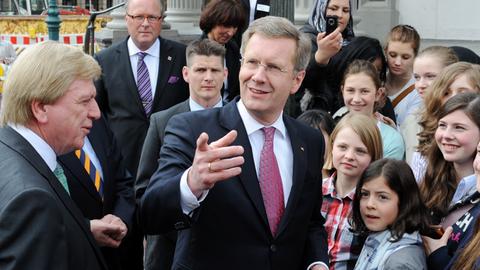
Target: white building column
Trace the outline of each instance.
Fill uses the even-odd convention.
[[[398,24],[399,18],[399,14],[396,8],[396,0],[358,0],[358,9],[354,16],[361,20],[356,27],[361,33],[378,39],[383,43],[386,36],[392,27]]]
[[[201,11],[202,1],[198,0],[167,0],[167,6],[168,6],[166,14],[167,15],[166,19],[170,24],[181,23],[192,23],[197,26],[199,21]]]
[[[163,30],[161,35],[167,38],[174,39],[181,42],[190,40],[196,38],[201,35],[201,31],[198,27],[201,13],[202,2],[204,1],[198,0],[167,0],[167,7],[165,22],[170,25],[170,30],[168,31]]]
[[[312,10],[315,0],[295,0],[295,24],[298,25],[302,25],[306,23],[304,22],[307,22],[309,16]]]

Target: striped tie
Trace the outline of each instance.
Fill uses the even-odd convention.
[[[149,116],[152,108],[152,92],[149,74],[147,67],[144,61],[144,57],[148,54],[144,52],[138,52],[137,75],[137,86],[138,90],[146,115]]]
[[[75,154],[82,164],[89,175],[97,191],[102,198],[103,198],[103,180],[101,177],[99,172],[95,167],[93,163],[90,158],[82,148],[81,150],[77,150],[76,149]]]

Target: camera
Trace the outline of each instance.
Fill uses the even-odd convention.
[[[334,31],[338,26],[338,17],[336,16],[326,16],[325,21],[326,19],[326,35],[328,35]]]

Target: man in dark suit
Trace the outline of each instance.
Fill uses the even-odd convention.
[[[310,54],[310,41],[286,19],[277,17],[265,17],[252,23],[247,30],[242,50],[243,60],[239,76],[241,96],[222,108],[181,114],[172,117],[166,128],[158,169],[152,178],[142,199],[140,211],[141,221],[147,233],[159,233],[175,229],[179,230],[177,244],[172,269],[315,269],[328,269],[327,241],[320,209],[322,201],[321,190],[321,172],[317,169],[322,166],[324,147],[322,134],[283,114],[283,108],[289,96],[297,91],[304,77]]]
[[[81,212],[69,195],[69,187],[62,168],[57,161],[57,156],[82,147],[85,138],[92,126],[92,122],[100,117],[100,112],[95,99],[96,90],[92,81],[100,76],[101,69],[94,59],[76,48],[53,42],[45,42],[26,49],[13,64],[3,93],[0,135],[0,168],[2,172],[0,179],[0,265],[2,269],[107,269],[101,253]],[[115,239],[121,239],[123,235],[120,227],[112,224],[110,234]]]
[[[94,121],[91,131],[85,140],[85,144],[82,148],[59,157],[59,161],[64,169],[68,181],[71,197],[83,213],[84,217],[91,221],[91,230],[101,249],[109,269],[122,269],[117,248],[124,248],[120,245],[123,239],[116,239],[110,236],[110,223],[116,224],[126,231],[131,227],[134,219],[135,205],[133,186],[133,178],[125,167],[119,150],[104,118]]]
[[[194,41],[187,46],[186,53],[187,65],[183,69],[183,77],[189,84],[190,98],[187,100],[174,106],[169,109],[152,114],[150,120],[150,124],[142,151],[135,188],[135,194],[138,204],[141,199],[149,182],[150,178],[157,168],[160,150],[163,140],[165,127],[169,119],[173,116],[185,112],[194,111],[223,106],[220,90],[228,73],[224,66],[225,48],[216,42],[208,39]],[[147,243],[145,253],[145,269],[150,270],[171,269],[176,239],[176,231],[163,235],[147,235]]]
[[[159,37],[161,31],[164,14],[164,10],[160,0],[128,0],[126,4],[126,13],[125,17],[129,35],[127,39],[100,52],[96,58],[102,68],[102,77],[96,82],[97,92],[97,99],[100,109],[106,117],[120,148],[128,170],[135,176],[136,175],[142,147],[149,125],[149,117],[151,113],[169,108],[187,99],[188,95],[188,87],[182,78],[181,73],[182,68],[185,64],[185,45]],[[132,248],[124,254],[122,263],[126,269],[135,270],[143,270],[143,235],[135,222],[123,244]]]
[[[127,168],[132,174],[136,175],[141,149],[148,127],[150,114],[157,111],[164,110],[183,101],[188,98],[188,86],[181,77],[182,68],[185,64],[185,45],[159,37],[161,30],[164,13],[160,0],[128,0],[126,6],[126,21],[129,35],[127,39],[100,52],[96,58],[102,68],[102,77],[96,82],[97,92],[97,99],[100,109],[104,114],[118,142],[126,162]],[[145,65],[148,72],[145,76],[148,82],[146,93],[141,92],[142,88],[140,70],[142,65]]]

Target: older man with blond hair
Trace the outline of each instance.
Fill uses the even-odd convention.
[[[60,269],[79,270],[106,269],[103,258],[90,231],[89,226],[69,195],[69,188],[62,168],[57,162],[57,156],[82,147],[85,137],[89,132],[93,122],[101,116],[95,98],[96,93],[93,80],[100,76],[101,69],[94,59],[76,48],[50,41],[32,46],[23,52],[12,66],[4,87],[2,105],[0,135],[0,263],[1,269]]]

